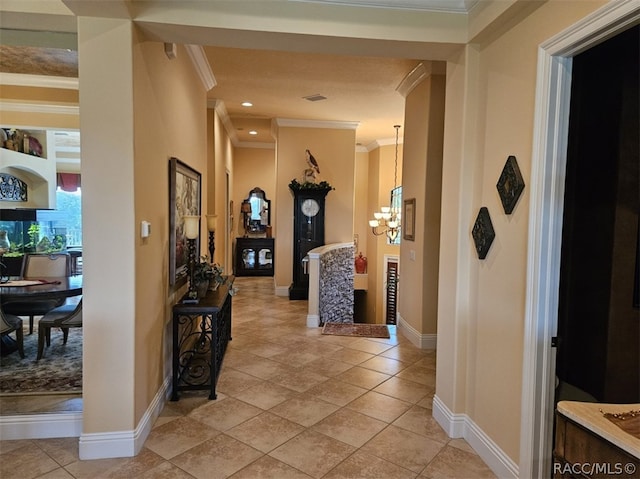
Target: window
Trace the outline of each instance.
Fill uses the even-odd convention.
[[[392,213],[397,217],[402,226],[402,186],[397,186],[391,190],[391,196],[390,205]],[[402,228],[400,227],[396,236],[393,240],[392,240],[387,237],[387,243],[393,245],[400,245],[402,236]]]
[[[56,210],[37,210],[37,222],[39,223],[41,236],[45,236],[51,238],[61,235],[65,238],[67,247],[82,246],[82,223],[81,200],[81,189],[79,188],[73,192],[63,191],[59,186],[56,191],[56,202],[57,206]]]

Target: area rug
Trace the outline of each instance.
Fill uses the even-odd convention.
[[[82,328],[70,328],[67,344],[63,344],[62,331],[58,329],[51,329],[51,346],[45,347],[43,359],[36,361],[37,353],[37,327],[33,334],[28,334],[28,328],[24,328],[24,344],[25,356],[23,360],[17,351],[0,358],[0,396],[72,393],[76,394],[82,391]]]
[[[382,325],[362,323],[325,323],[321,334],[328,335],[352,336],[359,337],[382,338],[390,338],[388,327],[386,325]]]

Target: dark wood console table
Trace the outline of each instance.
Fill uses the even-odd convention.
[[[196,304],[184,304],[180,302],[173,306],[173,383],[171,401],[178,401],[180,391],[209,390],[209,399],[217,399],[216,386],[227,345],[231,339],[232,299],[230,292],[235,277],[229,276],[224,284],[220,285],[216,291],[208,291],[206,296]]]

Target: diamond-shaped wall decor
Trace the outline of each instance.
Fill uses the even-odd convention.
[[[525,184],[517,162],[516,157],[512,155],[508,157],[496,186],[499,193],[504,210],[506,214],[511,214],[524,188]]]
[[[495,233],[487,207],[481,207],[472,230],[472,234],[479,259],[485,259],[488,252],[495,237]]]

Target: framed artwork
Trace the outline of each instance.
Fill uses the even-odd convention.
[[[515,156],[511,155],[507,159],[496,186],[505,212],[507,214],[511,214],[524,188],[525,184]]]
[[[415,241],[415,213],[416,201],[414,197],[410,199],[404,200],[404,207],[402,217],[403,239],[413,241]]]
[[[28,199],[28,188],[26,183],[18,178],[10,174],[0,173],[0,200],[5,201],[26,202]]]
[[[184,229],[183,215],[201,215],[201,174],[176,158],[172,157],[169,161],[169,198],[170,228],[169,235],[170,239],[169,254],[169,277],[170,285],[180,285],[186,282],[188,275],[188,251]],[[200,251],[200,236],[196,241],[196,251]]]
[[[493,241],[494,241],[496,235],[493,227],[489,212],[487,207],[481,207],[473,227],[472,234],[479,260],[480,259],[485,259]]]

